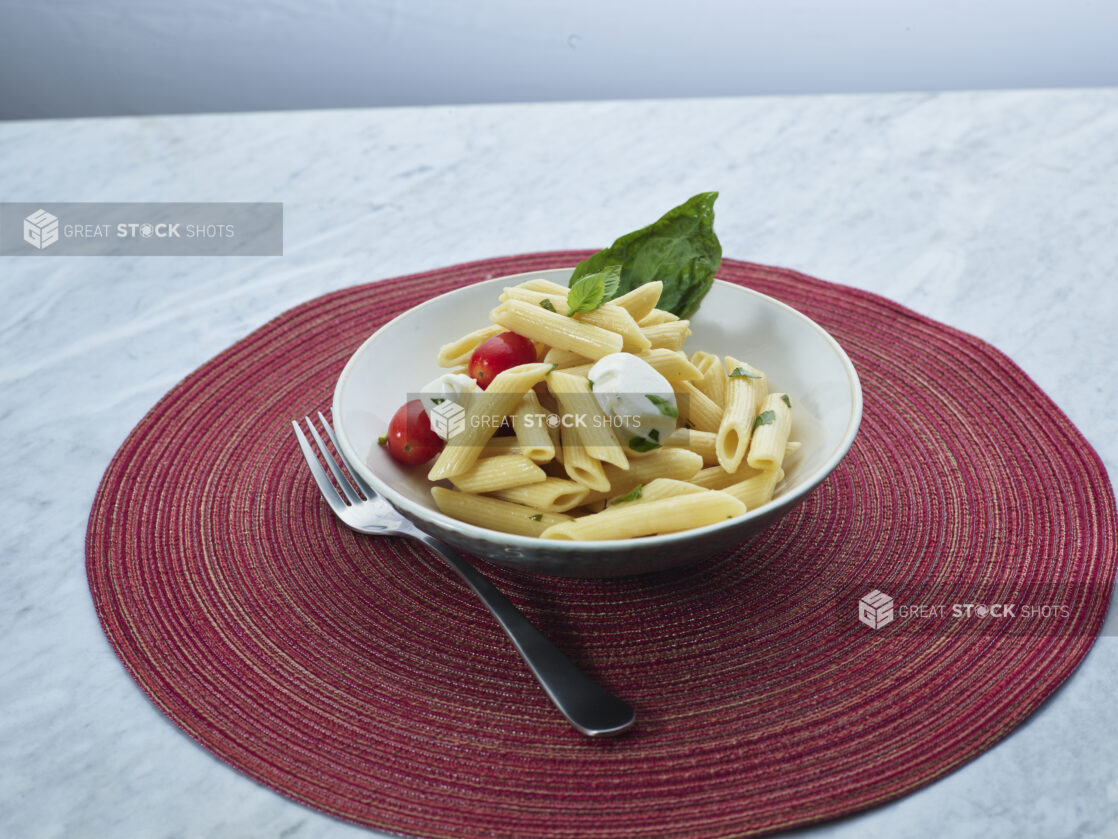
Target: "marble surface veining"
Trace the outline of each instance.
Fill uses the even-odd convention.
[[[271,317],[315,295],[353,284],[495,255],[603,245],[699,190],[719,189],[718,228],[726,256],[781,265],[879,293],[985,339],[1012,357],[1062,407],[1100,453],[1113,479],[1118,461],[1118,401],[1113,384],[1118,343],[1118,89],[549,104],[0,123],[0,193],[5,201],[283,201],[286,254],[269,258],[0,258],[4,304],[0,313],[3,499],[0,508],[0,618],[5,644],[0,666],[0,835],[11,837],[302,837],[358,837],[372,834],[294,804],[223,765],[180,733],[147,701],[121,667],[100,629],[86,588],[82,537],[100,475],[129,430],[166,390],[194,368]],[[876,810],[794,834],[829,839],[880,837],[1113,837],[1118,835],[1118,735],[1113,712],[1118,683],[1118,649],[1112,613],[1107,632],[1066,685],[1004,743],[932,786]]]

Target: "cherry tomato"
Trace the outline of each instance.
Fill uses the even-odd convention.
[[[507,369],[536,361],[536,350],[532,340],[513,332],[503,332],[489,339],[476,348],[471,357],[469,365],[469,374],[479,385],[484,390],[495,376]]]
[[[406,403],[399,408],[389,423],[386,444],[390,455],[399,462],[408,465],[415,465],[425,463],[441,451],[444,442],[431,428],[429,419],[420,400],[416,399]]]

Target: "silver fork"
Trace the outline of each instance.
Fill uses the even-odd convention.
[[[381,497],[345,462],[330,424],[320,411],[318,418],[352,479],[347,476],[327,447],[309,417],[303,418],[317,447],[318,455],[297,422],[291,422],[300,446],[314,478],[326,501],[341,520],[352,529],[366,534],[411,537],[427,545],[466,582],[498,621],[553,703],[577,730],[590,737],[610,736],[623,732],[636,722],[633,709],[586,676],[530,623],[526,617],[483,576],[450,547],[419,529]],[[319,455],[332,473],[345,496],[339,494],[319,462]]]

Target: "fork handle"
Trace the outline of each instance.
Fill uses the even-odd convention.
[[[577,730],[590,737],[617,735],[635,723],[635,713],[630,706],[604,689],[581,671],[557,648],[486,578],[449,546],[426,533],[417,530],[413,535],[437,553],[467,584],[478,596],[500,624],[553,703]]]

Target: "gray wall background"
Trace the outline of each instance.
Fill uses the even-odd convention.
[[[725,0],[613,2],[593,0],[189,0],[0,0],[0,119],[394,105],[796,93],[1118,85],[1118,3],[1110,0]]]

